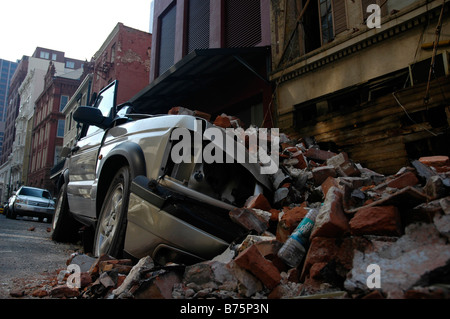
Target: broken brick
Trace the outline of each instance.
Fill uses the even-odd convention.
[[[336,153],[331,152],[322,150],[315,148],[311,148],[306,151],[305,156],[310,159],[321,161],[325,161],[337,155]]]
[[[301,273],[300,280],[302,283],[306,278],[310,278],[311,274],[311,270],[314,265],[318,263],[319,265],[315,266],[313,270],[313,274],[316,278],[320,277],[317,273],[330,263],[339,269],[339,273],[342,278],[346,277],[347,272],[351,270],[353,265],[353,260],[355,249],[362,249],[366,246],[370,246],[370,242],[362,237],[329,238],[321,237],[314,237],[311,241],[304,263]]]
[[[230,215],[231,220],[248,230],[253,230],[260,234],[264,232],[268,227],[268,222],[263,219],[260,215],[258,215],[254,209],[242,208],[237,208],[229,212],[229,217]]]
[[[411,172],[407,172],[388,182],[387,183],[387,187],[402,189],[409,186],[414,186],[418,184],[419,182],[415,174]]]
[[[266,197],[262,194],[257,194],[259,195],[250,196],[252,197],[248,198],[244,206],[246,208],[260,209],[269,212],[272,208],[269,202]]]
[[[10,296],[15,298],[19,298],[24,296],[25,294],[25,290],[23,289],[14,289],[10,291]]]
[[[428,179],[426,184],[423,189],[426,194],[433,200],[439,198],[444,197],[447,193],[448,192],[444,185],[443,181],[442,180],[439,176],[435,175],[436,176],[433,176]]]
[[[337,177],[336,171],[334,167],[332,166],[321,166],[323,167],[319,167],[312,169],[313,179],[314,181],[314,185],[319,186],[329,177],[333,177],[333,178]]]
[[[127,274],[131,271],[132,267],[132,261],[129,259],[124,259],[122,260],[111,260],[103,261],[99,263],[99,272],[107,272],[113,270],[113,269],[117,271],[118,273]]]
[[[48,292],[44,289],[37,289],[33,291],[32,291],[30,295],[34,297],[41,298],[48,296]]]
[[[361,173],[352,161],[350,161],[347,154],[343,152],[327,160],[327,165],[332,166],[335,168],[339,175],[339,176],[346,177],[360,176],[362,174]]]
[[[61,285],[63,286],[57,286],[53,288],[50,292],[50,296],[54,298],[74,298],[79,296],[80,294],[79,290],[76,288],[70,288],[67,286],[65,285]]]
[[[309,211],[304,207],[307,205],[303,204],[302,206],[296,206],[298,207],[284,209],[284,213],[281,218],[277,226],[276,236],[277,240],[284,243],[289,237],[296,228],[301,221],[306,215]]]
[[[396,206],[378,206],[376,207],[369,207],[360,209],[356,215],[349,222],[351,233],[354,235],[367,235],[390,236],[400,236],[402,232],[400,214]]]
[[[217,116],[213,124],[219,127],[224,128],[230,128],[232,127],[231,122],[229,118],[229,117],[221,115],[222,116]]]
[[[423,157],[419,158],[419,162],[423,163],[425,165],[430,166],[436,168],[448,166],[450,166],[450,160],[448,156],[431,156],[427,157]]]
[[[159,274],[153,278],[144,282],[138,289],[134,294],[135,299],[172,299],[172,293],[173,287],[177,284],[181,283],[182,277],[175,272],[164,272]]]
[[[327,195],[324,203],[320,210],[318,215],[313,229],[310,237],[338,237],[346,233],[350,230],[347,218],[343,210],[343,198],[344,194],[341,190],[335,187],[331,187]]]
[[[280,283],[281,277],[279,270],[274,266],[272,262],[263,257],[256,246],[252,245],[240,254],[238,256],[235,260],[235,263],[239,266],[247,270],[256,276],[268,289],[273,289]]]
[[[322,192],[325,198],[330,188],[334,186],[334,187],[338,187],[339,185],[337,180],[336,179],[336,178],[329,176],[321,185]]]
[[[275,222],[277,222],[279,219],[280,210],[274,209],[272,209],[268,212],[271,214],[270,221]]]
[[[306,158],[303,153],[304,152],[298,151],[291,155],[291,158],[296,159],[298,162],[293,166],[296,168],[300,169],[304,169],[308,167],[308,162]]]
[[[252,273],[241,267],[233,260],[233,261],[228,264],[227,267],[239,283],[238,288],[238,292],[244,296],[249,297],[260,291],[264,289],[262,282],[255,276]]]

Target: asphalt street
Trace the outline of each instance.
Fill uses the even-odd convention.
[[[10,299],[10,290],[21,288],[25,285],[32,285],[46,276],[52,275],[59,270],[65,269],[67,260],[73,252],[82,251],[82,247],[78,245],[57,243],[51,240],[51,223],[39,222],[37,218],[19,217],[15,220],[7,219],[4,215],[0,215],[0,299]]]

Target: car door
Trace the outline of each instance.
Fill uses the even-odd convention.
[[[67,191],[69,206],[73,214],[86,217],[90,219],[96,219],[95,199],[97,178],[96,175],[96,170],[98,162],[99,151],[103,142],[105,130],[94,126],[89,126],[85,136],[79,139],[74,151],[69,159],[69,181]],[[104,117],[114,117],[112,113],[116,102],[117,80],[102,90],[97,98],[94,107],[98,108]]]

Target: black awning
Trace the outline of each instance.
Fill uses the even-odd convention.
[[[133,106],[136,112],[155,114],[166,114],[173,106],[184,106],[189,107],[192,103],[201,110],[201,100],[205,101],[205,96],[213,104],[215,98],[224,95],[230,96],[233,92],[228,91],[243,85],[242,81],[259,81],[261,86],[269,84],[268,73],[270,66],[270,47],[252,47],[246,48],[206,49],[196,50],[186,56],[129,101]]]

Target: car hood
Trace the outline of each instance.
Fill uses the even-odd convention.
[[[18,195],[17,198],[19,198],[23,200],[32,201],[41,203],[54,204],[54,202],[53,200],[37,197],[22,195]]]

